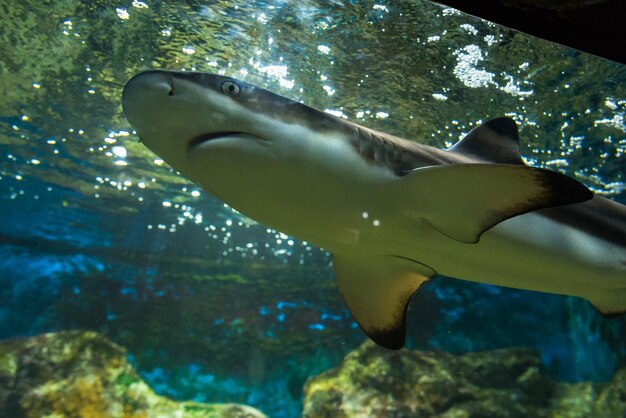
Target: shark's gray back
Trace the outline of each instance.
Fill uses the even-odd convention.
[[[579,230],[626,249],[626,206],[600,196],[595,196],[591,200],[573,205],[540,210],[537,213],[552,220],[566,225]]]
[[[410,141],[380,132],[375,131],[346,121],[344,127],[353,131],[348,137],[351,138],[351,145],[364,159],[370,163],[384,166],[397,175],[401,176],[417,168],[431,166],[450,164],[486,163],[525,165],[519,152],[519,141],[517,127],[514,121],[509,118],[498,118],[488,121],[475,129],[447,151]]]

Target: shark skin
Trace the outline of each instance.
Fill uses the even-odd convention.
[[[476,128],[449,150],[442,150],[371,130],[238,80],[215,74],[154,70],[138,74],[125,85],[122,102],[125,115],[145,145],[184,176],[244,214],[261,223],[331,251],[339,289],[349,309],[362,330],[378,344],[394,350],[405,344],[405,314],[410,297],[428,280],[438,274],[470,281],[586,298],[606,317],[626,312],[626,207],[594,194],[576,180],[553,171],[526,166],[520,157],[516,122],[508,118],[496,118]]]

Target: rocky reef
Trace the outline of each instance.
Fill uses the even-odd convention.
[[[158,395],[139,377],[127,360],[124,350],[98,333],[90,332],[68,331],[0,342],[0,417],[27,418],[51,417],[58,418],[148,418],[155,417],[198,418],[267,418],[264,414],[248,406],[233,404],[205,404],[190,402],[177,402]]]
[[[347,355],[339,366],[308,380],[304,389],[303,418],[380,418],[421,417],[454,418],[501,417],[514,418],[523,417],[550,418],[626,417],[626,368],[619,369],[608,383],[583,382],[574,384],[555,382],[544,372],[538,353],[521,347],[456,355],[440,352],[425,352],[414,350],[388,351],[368,342]],[[185,418],[268,418],[262,412],[248,406],[235,404],[206,404],[191,402],[177,402],[156,394],[138,375],[127,360],[125,350],[96,332],[65,331],[26,338],[0,341],[0,417],[23,418],[152,418],[168,417]]]
[[[626,367],[619,370],[610,382],[603,384],[587,382],[571,384],[554,382],[543,371],[538,353],[528,349],[512,348],[457,355],[440,352],[423,352],[412,350],[388,351],[368,342],[346,356],[338,367],[309,380],[305,385],[304,418],[344,418],[437,417],[441,418],[502,417],[512,418],[533,417],[581,418],[586,417],[626,417]]]

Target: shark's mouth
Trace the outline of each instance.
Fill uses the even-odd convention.
[[[188,144],[188,149],[191,149],[199,145],[213,140],[235,135],[240,135],[244,134],[243,132],[233,131],[226,131],[222,132],[216,132],[198,135],[191,139]]]

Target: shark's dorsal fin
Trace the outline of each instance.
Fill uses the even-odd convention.
[[[461,140],[449,149],[448,151],[460,154],[469,155],[485,160],[497,163],[506,164],[524,164],[519,151],[519,137],[516,123],[513,119],[506,117],[491,120],[475,128]]]
[[[593,195],[584,185],[558,172],[526,166],[503,164],[484,164],[480,163],[431,166],[416,169],[399,179],[397,195],[410,218],[416,223],[426,221],[443,234],[458,241],[469,243],[476,243],[484,232],[499,223],[509,218],[536,210],[578,203],[591,199]]]
[[[399,349],[404,346],[406,329],[406,310],[411,296],[418,290],[421,285],[436,274],[433,269],[415,261],[399,257],[389,256],[357,254],[333,254],[333,263],[339,289],[351,313],[365,334],[378,344],[389,349]]]

